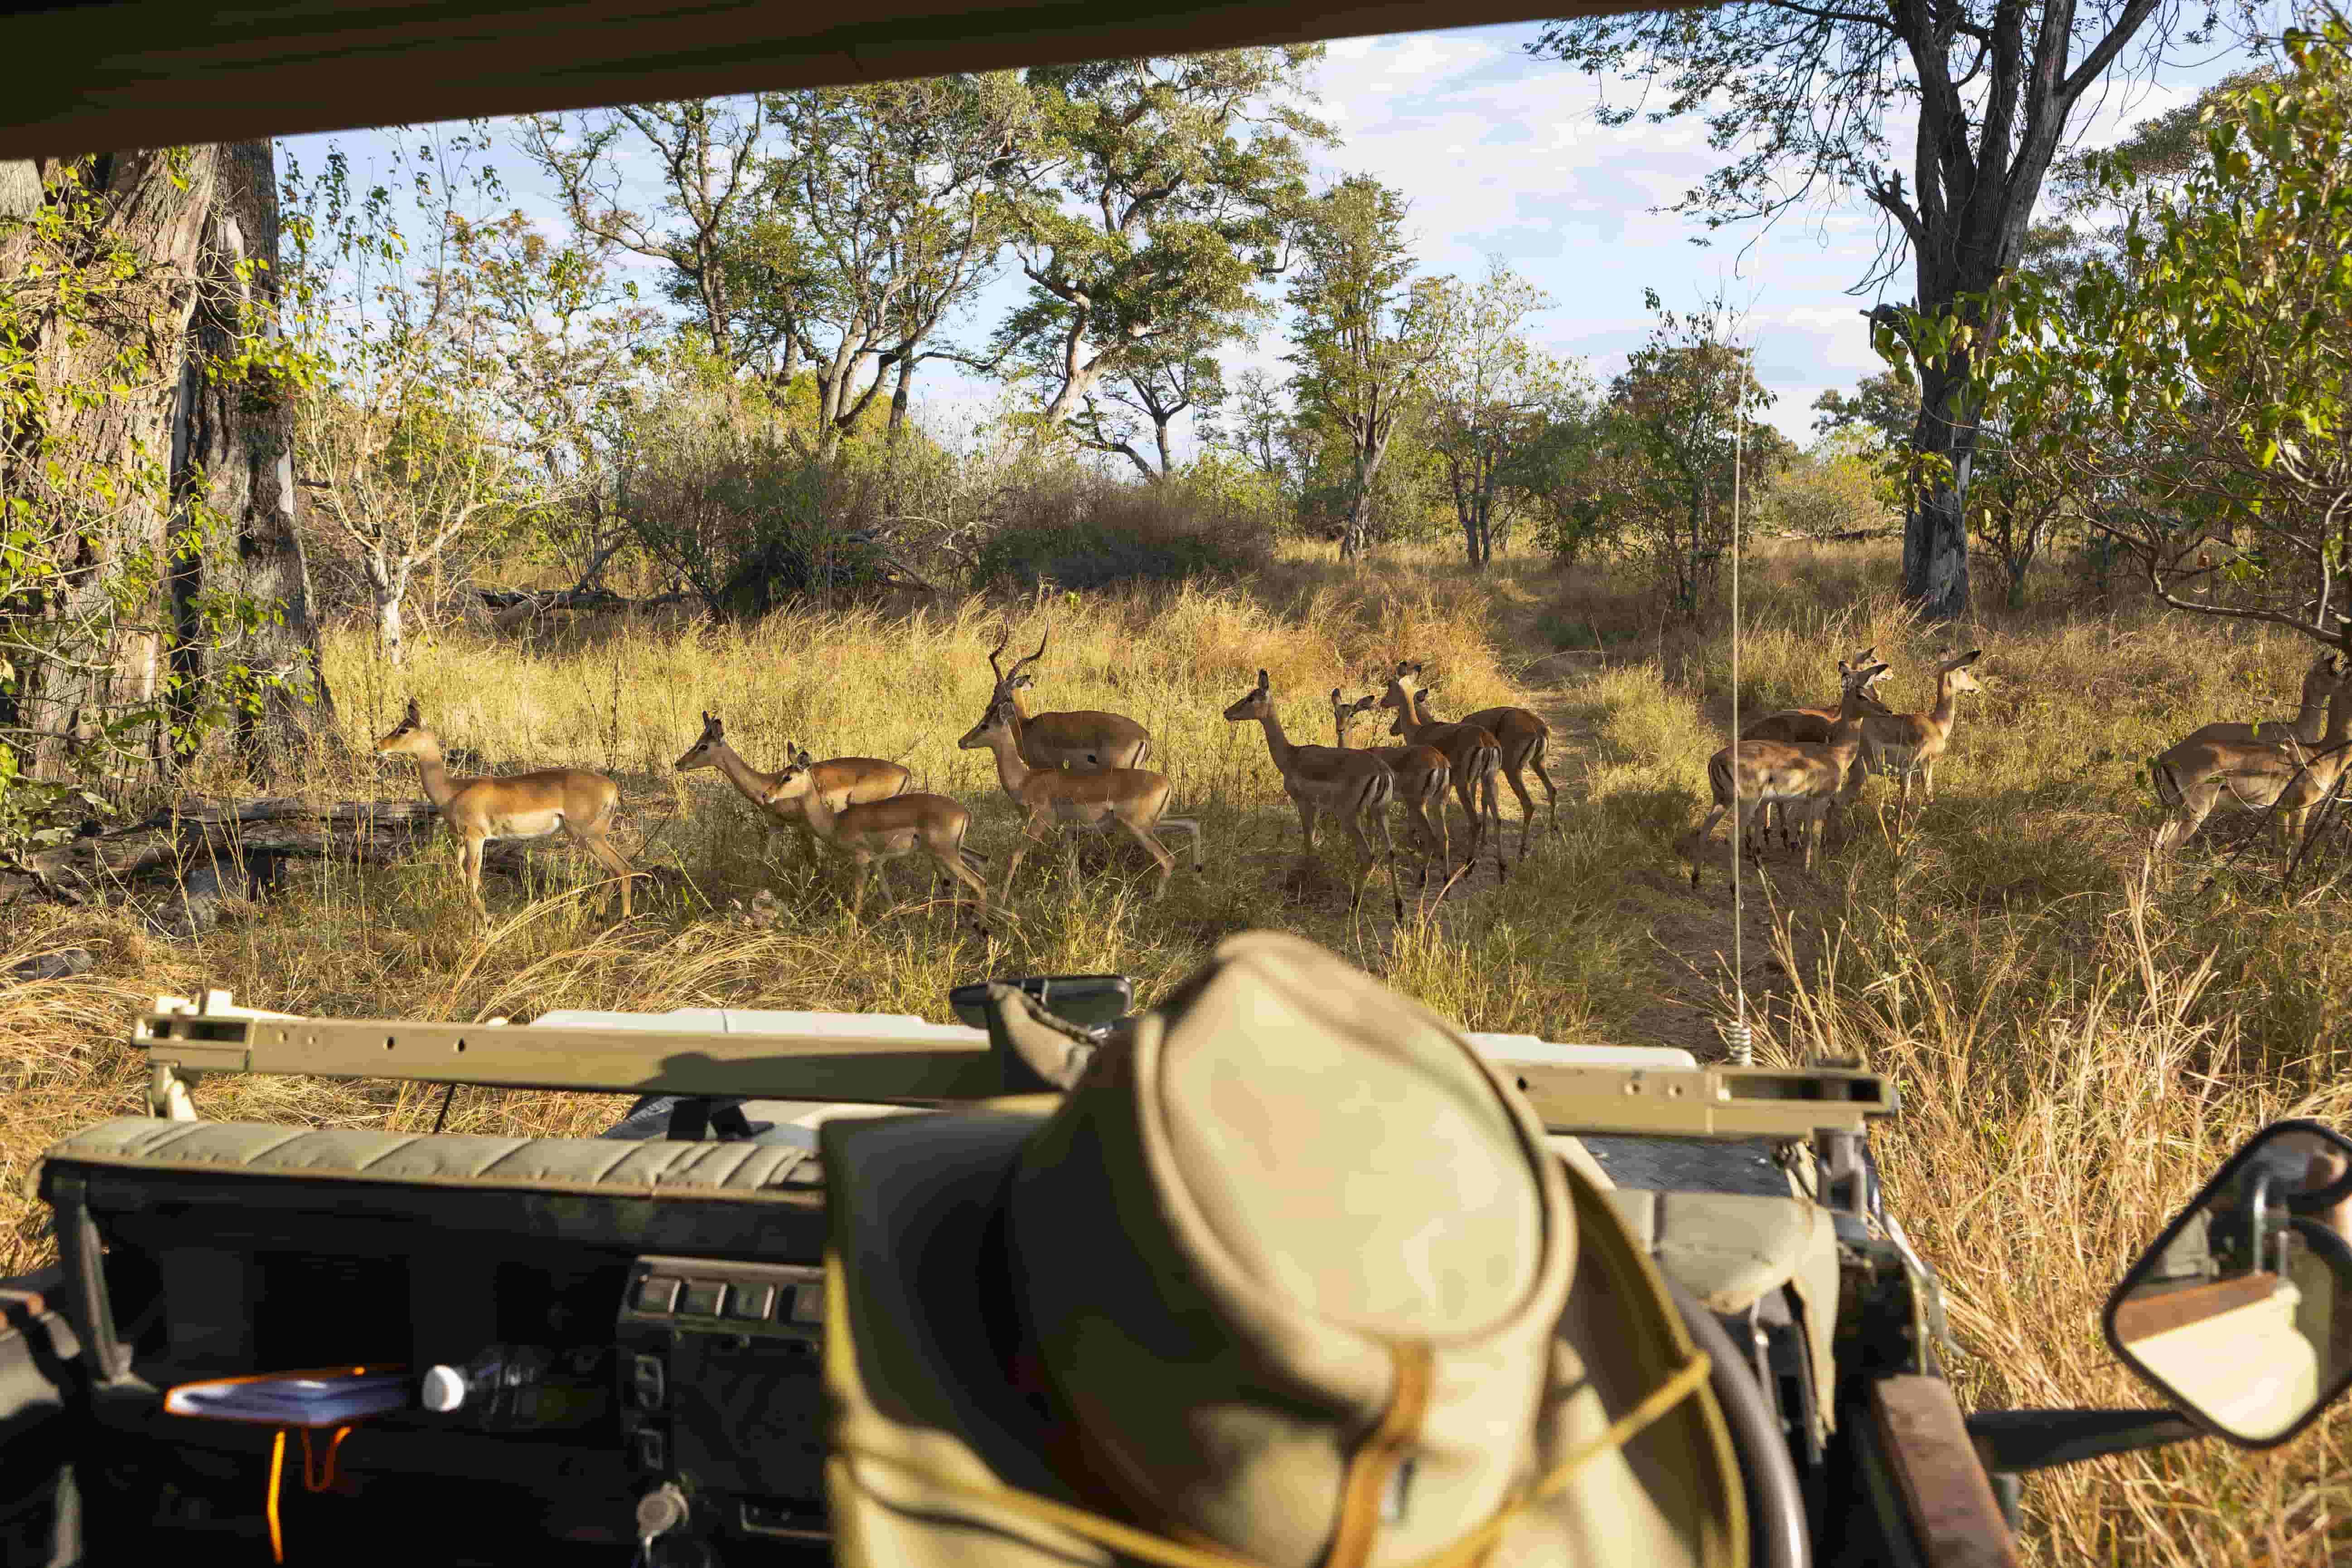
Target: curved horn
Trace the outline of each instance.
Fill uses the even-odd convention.
[[[1004,677],[1008,679],[1019,674],[1030,665],[1039,661],[1046,651],[1050,634],[1049,627],[1046,634],[1041,637],[1039,647],[1032,654],[1019,660]]]
[[[1000,683],[1006,678],[999,663],[999,657],[1009,641],[1010,626],[1008,621],[1002,629],[999,641],[988,655],[992,672]]]

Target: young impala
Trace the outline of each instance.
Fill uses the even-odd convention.
[[[1420,888],[1427,889],[1430,850],[1435,852],[1441,870],[1450,869],[1450,847],[1444,801],[1450,780],[1450,765],[1443,753],[1428,746],[1402,745],[1363,748],[1364,753],[1380,759],[1392,773],[1395,802],[1403,807],[1410,835],[1423,847]],[[1348,732],[1353,720],[1375,708],[1377,694],[1368,693],[1351,702],[1345,701],[1339,688],[1331,690],[1336,749],[1349,750]]]
[[[714,714],[704,712],[702,736],[673,765],[678,773],[715,767],[739,793],[779,824],[793,828],[793,838],[803,857],[812,856],[814,833],[806,816],[810,793],[772,802],[769,794],[782,775],[754,770],[725,740],[722,721]],[[867,757],[839,757],[814,763],[812,793],[822,796],[836,812],[847,805],[882,800],[902,795],[912,779],[909,771],[900,763]],[[798,753],[789,742],[784,750],[789,760]]]
[[[1803,838],[1802,864],[1810,870],[1828,805],[1844,789],[1848,773],[1861,748],[1864,717],[1860,698],[1871,681],[1885,673],[1885,664],[1870,664],[1846,669],[1839,713],[1825,742],[1818,744],[1745,739],[1713,754],[1707,767],[1713,810],[1691,839],[1691,883],[1698,888],[1706,841],[1717,822],[1737,806],[1734,840],[1745,848],[1751,845],[1750,826],[1756,812],[1767,803],[1780,803],[1790,810]]]
[[[1840,709],[1838,701],[1821,707],[1777,710],[1761,717],[1742,729],[1738,739],[1777,741],[1807,744],[1824,744]],[[1759,818],[1766,833],[1777,827],[1786,847],[1794,842],[1785,815],[1776,804]],[[1858,757],[1849,773],[1844,799],[1857,798],[1866,776],[1866,763]],[[1864,689],[1860,699],[1864,716],[1892,716],[1892,710],[1870,689]],[[1874,659],[1874,647],[1864,650],[1852,660],[1852,666],[1866,665]],[[1841,658],[1837,667],[1842,680],[1849,668],[1849,662]]]
[[[1013,877],[1028,850],[1044,842],[1047,828],[1055,822],[1108,831],[1114,826],[1126,831],[1151,856],[1160,873],[1152,897],[1163,897],[1176,860],[1156,834],[1171,828],[1189,833],[1195,873],[1202,868],[1202,829],[1196,820],[1163,816],[1172,791],[1169,779],[1159,773],[1122,766],[1075,773],[1029,764],[1021,754],[1023,725],[1013,696],[1001,689],[979,722],[958,742],[961,750],[986,748],[993,753],[1003,790],[1028,813],[1025,833],[1008,863],[1001,885],[1009,900]]]
[[[484,847],[494,840],[539,838],[561,830],[619,877],[622,917],[630,916],[632,869],[607,837],[620,805],[617,785],[602,775],[577,770],[551,769],[497,777],[451,777],[447,773],[439,739],[423,721],[417,701],[411,698],[401,723],[376,742],[376,752],[413,757],[425,794],[448,829],[461,840],[460,875],[477,914],[488,918],[479,888]]]
[[[2308,816],[2334,790],[2352,756],[2352,679],[2344,679],[2339,666],[2323,733],[2310,747],[2285,734],[2270,741],[2200,741],[2189,736],[2151,762],[2150,774],[2155,792],[2173,815],[2157,832],[2154,849],[2161,855],[2187,839],[2224,799],[2247,811],[2272,808],[2282,844],[2292,846],[2301,836]]]
[[[1033,681],[1024,672],[1045,654],[1050,632],[1041,637],[1040,647],[1005,670],[998,662],[1011,634],[1009,625],[988,657],[996,679],[990,702],[1011,701],[1014,712],[1021,758],[1029,767],[1076,771],[1118,768],[1141,769],[1150,748],[1149,733],[1140,725],[1123,716],[1102,711],[1080,710],[1028,715],[1017,692]]]
[[[2307,748],[2317,744],[2325,730],[2330,700],[2343,677],[2339,655],[2324,653],[2303,677],[2300,708],[2293,719],[2250,722],[2218,722],[2206,724],[2175,744],[2179,747],[2209,742],[2272,742],[2290,737]]]
[[[1411,744],[1430,746],[1447,757],[1454,794],[1467,818],[1470,837],[1464,869],[1475,861],[1481,844],[1492,842],[1499,880],[1508,877],[1500,840],[1497,778],[1500,771],[1501,747],[1494,734],[1468,722],[1443,723],[1431,719],[1420,705],[1422,665],[1400,662],[1378,706],[1396,712],[1390,731]]]
[[[1557,790],[1544,765],[1550,735],[1549,725],[1541,717],[1524,708],[1504,706],[1467,714],[1455,722],[1483,730],[1494,736],[1498,743],[1500,772],[1522,807],[1522,836],[1518,858],[1527,858],[1535,809],[1523,775],[1530,767],[1546,791],[1550,816],[1549,831],[1558,832]],[[1420,685],[1421,711],[1433,721],[1437,721],[1425,699],[1437,689],[1435,682]],[[1392,722],[1391,734],[1402,733]]]
[[[1357,846],[1360,861],[1351,890],[1350,911],[1360,906],[1363,888],[1377,863],[1387,862],[1395,914],[1401,921],[1404,911],[1395,873],[1394,847],[1385,813],[1396,791],[1390,767],[1368,752],[1292,743],[1287,740],[1271,700],[1267,671],[1259,669],[1256,686],[1225,709],[1223,715],[1228,722],[1257,722],[1262,726],[1272,760],[1298,811],[1307,856],[1312,857],[1318,813],[1328,812],[1342,824]],[[1382,851],[1376,857],[1361,823],[1368,815],[1379,832]]]
[[[860,914],[866,881],[875,863],[921,851],[944,873],[971,889],[977,900],[973,928],[984,931],[989,907],[987,886],[970,862],[977,858],[962,845],[970,825],[970,811],[951,798],[933,794],[900,794],[885,799],[835,808],[814,777],[818,763],[808,751],[797,751],[767,790],[763,802],[772,808],[797,803],[816,837],[851,858],[854,868],[852,918]]]
[[[1901,799],[1907,805],[1913,776],[1920,778],[1926,800],[1932,801],[1934,766],[1948,749],[1957,717],[1957,700],[1961,694],[1980,692],[1984,689],[1967,668],[1981,656],[1981,650],[1970,650],[1938,666],[1937,700],[1931,711],[1863,718],[1863,758],[1866,773],[1890,773],[1900,781]]]

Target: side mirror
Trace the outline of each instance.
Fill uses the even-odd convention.
[[[2266,1126],[2235,1153],[2129,1269],[2106,1303],[2103,1324],[2111,1349],[2126,1366],[2201,1426],[2242,1447],[2266,1448],[2287,1441],[2352,1385],[2352,1142],[2316,1121],[2292,1120]]]

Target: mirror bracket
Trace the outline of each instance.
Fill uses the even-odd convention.
[[[2109,1455],[2144,1450],[2205,1436],[2204,1428],[2172,1409],[2021,1409],[1974,1412],[1966,1418],[1967,1429],[1988,1472],[2020,1473],[2075,1463]]]

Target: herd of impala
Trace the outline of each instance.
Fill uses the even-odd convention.
[[[1328,694],[1335,744],[1295,743],[1283,730],[1266,672],[1223,713],[1230,723],[1257,722],[1311,856],[1318,821],[1328,815],[1345,829],[1358,851],[1349,909],[1384,862],[1396,915],[1404,914],[1388,808],[1400,806],[1425,891],[1434,864],[1444,897],[1486,847],[1507,879],[1497,797],[1506,782],[1522,808],[1518,858],[1527,858],[1538,812],[1525,775],[1540,781],[1556,832],[1559,793],[1546,767],[1550,727],[1529,710],[1500,706],[1447,722],[1432,713],[1423,664],[1399,662],[1380,692]],[[1984,689],[1970,672],[1979,649],[1941,662],[1931,710],[1897,714],[1872,690],[1891,668],[1867,650],[1838,664],[1842,689],[1835,704],[1771,712],[1749,724],[1707,763],[1713,810],[1683,845],[1694,888],[1715,824],[1735,811],[1734,838],[1754,854],[1775,829],[1810,868],[1832,808],[1853,805],[1870,773],[1892,775],[1908,805],[1914,779],[1932,800],[1936,764],[1951,745],[1960,695]],[[1145,767],[1152,738],[1130,718],[1101,711],[1028,712],[1022,696],[1048,645],[1003,668],[1008,631],[988,656],[994,680],[985,710],[958,745],[992,752],[1002,789],[1026,814],[1025,829],[997,886],[1007,889],[1024,857],[1057,825],[1124,831],[1158,866],[1157,898],[1177,865],[1161,835],[1186,834],[1195,872],[1204,865],[1201,823],[1166,815],[1172,789],[1166,775]],[[975,925],[990,910],[982,858],[963,845],[971,814],[948,795],[909,792],[910,772],[896,762],[856,756],[819,760],[793,746],[777,773],[757,771],[728,744],[720,719],[705,712],[701,736],[674,764],[679,772],[712,767],[774,820],[848,856],[855,868],[854,913],[877,862],[919,853],[973,893]],[[2293,719],[2204,725],[2153,760],[2149,775],[2168,815],[2154,840],[2159,855],[2183,841],[2221,803],[2270,811],[2289,843],[2345,776],[2352,752],[2352,668],[2334,653],[2317,660],[2304,678],[2302,708]],[[488,841],[565,833],[620,877],[622,915],[630,913],[630,866],[608,838],[620,799],[615,784],[600,774],[563,768],[494,777],[452,778],[413,698],[400,725],[376,743],[378,752],[412,756],[429,800],[462,845],[459,873],[478,913],[482,851]],[[1354,721],[1386,710],[1394,744],[1359,749],[1348,745]],[[1457,867],[1444,804],[1449,791],[1464,815],[1465,853]]]

